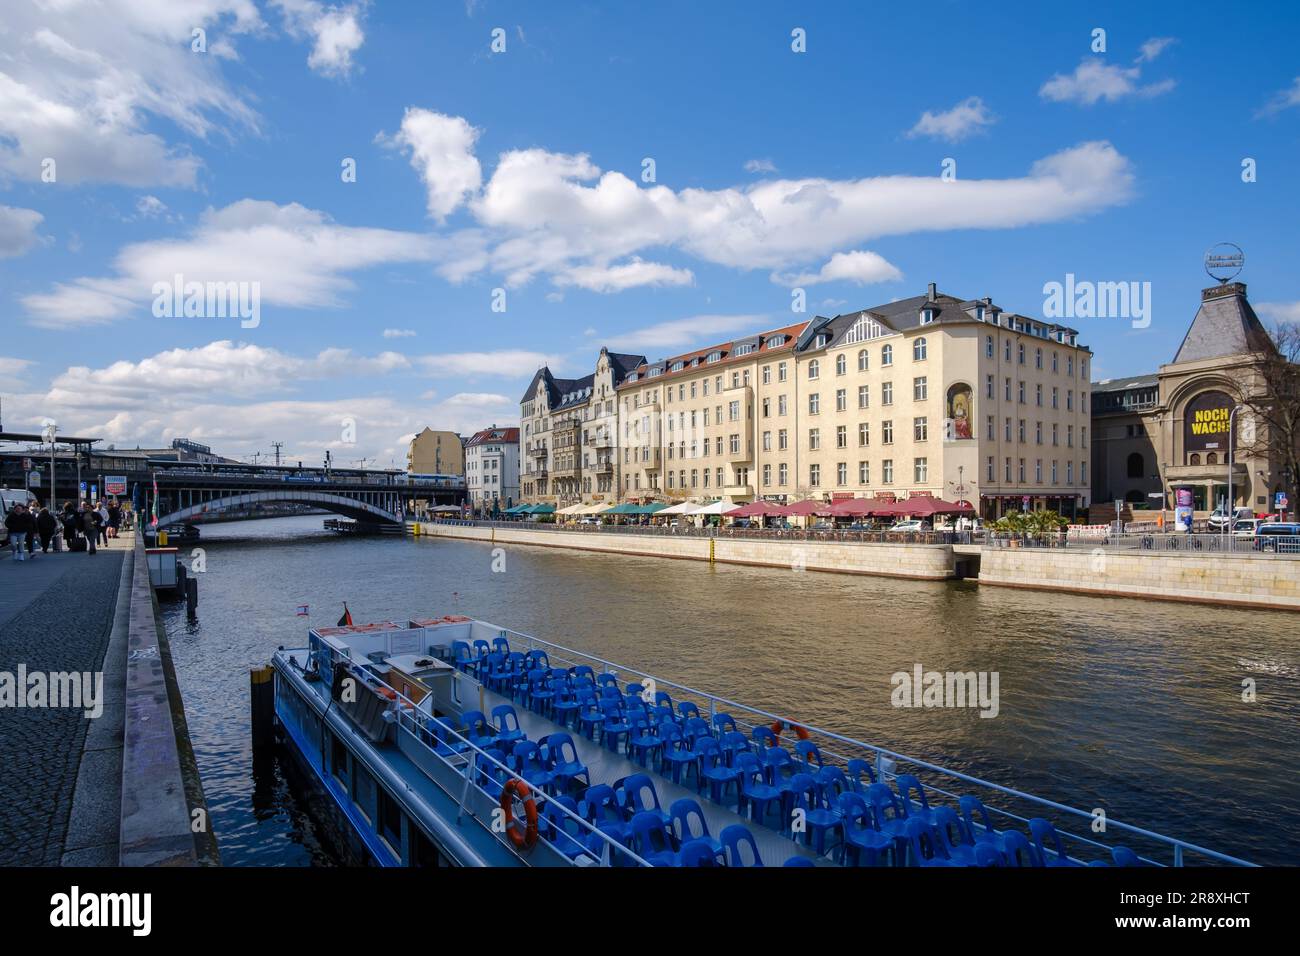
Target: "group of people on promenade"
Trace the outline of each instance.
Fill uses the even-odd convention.
[[[9,535],[9,543],[14,561],[23,561],[37,553],[37,543],[41,553],[48,553],[56,538],[61,536],[67,550],[96,554],[98,544],[107,545],[108,539],[117,537],[118,531],[124,524],[130,528],[132,519],[127,507],[115,499],[107,502],[82,501],[79,506],[70,500],[57,515],[34,499],[25,504],[15,503],[6,514],[4,523]]]

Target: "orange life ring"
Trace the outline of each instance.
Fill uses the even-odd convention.
[[[500,806],[504,815],[505,831],[513,845],[518,849],[525,850],[531,849],[536,843],[538,838],[538,816],[535,801],[528,786],[524,781],[512,778],[504,786],[500,800]],[[513,826],[513,799],[516,795],[523,801],[525,813],[525,827],[522,833]]]
[[[777,720],[769,727],[779,743],[780,735],[786,724],[783,720]],[[804,741],[808,740],[810,736],[806,728],[797,724],[792,726],[799,740]]]

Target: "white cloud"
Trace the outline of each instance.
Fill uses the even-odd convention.
[[[1126,68],[1104,62],[1099,58],[1085,58],[1072,74],[1056,74],[1040,87],[1039,95],[1045,99],[1060,102],[1073,102],[1085,105],[1093,105],[1100,100],[1111,102],[1130,97],[1148,98],[1160,95],[1173,89],[1176,81],[1168,79],[1144,85],[1140,83],[1141,71],[1139,66]]]
[[[600,293],[620,292],[630,288],[645,286],[681,286],[693,284],[694,276],[689,269],[677,269],[664,264],[644,261],[634,255],[628,262],[610,266],[591,265],[575,266],[555,276],[553,280],[558,286],[576,286]]]
[[[908,137],[929,136],[955,142],[982,131],[996,121],[980,97],[972,96],[960,102],[947,111],[935,113],[926,110],[909,132]]]
[[[1300,105],[1300,77],[1296,77],[1291,86],[1278,92],[1262,107],[1256,111],[1256,117],[1270,116],[1286,109]]]
[[[902,280],[902,274],[895,266],[872,251],[853,251],[846,253],[836,253],[815,273],[808,272],[795,275],[774,274],[771,279],[778,284],[794,287],[837,281],[849,281],[859,285],[889,281]]]
[[[96,181],[129,185],[194,186],[201,161],[186,146],[167,141],[153,121],[160,120],[184,134],[201,140],[239,130],[257,131],[259,120],[246,98],[223,81],[218,58],[191,53],[191,31],[197,27],[227,38],[259,31],[264,25],[252,0],[191,0],[185,4],[159,0],[102,0],[94,3],[8,0],[0,30],[0,171],[21,181],[40,181],[44,159],[54,159],[57,184]]]
[[[751,314],[731,315],[702,315],[662,322],[614,337],[606,344],[613,349],[656,356],[685,351],[695,345],[718,340],[737,333],[750,332],[763,326],[768,320],[768,316]]]
[[[744,170],[751,173],[774,173],[778,170],[772,160],[765,158],[757,158],[748,160],[744,164]]]
[[[1177,42],[1175,38],[1167,37],[1155,37],[1147,40],[1140,46],[1140,53],[1135,62],[1139,63],[1154,61],[1169,46]]]
[[[115,276],[83,277],[57,284],[51,291],[22,297],[23,304],[41,326],[88,325],[148,312],[154,283],[169,282],[179,273],[188,282],[260,282],[261,304],[286,308],[337,307],[354,284],[348,275],[376,265],[427,260],[433,254],[429,238],[419,234],[334,224],[325,214],[296,204],[280,206],[270,202],[245,199],[220,209],[207,209],[188,238],[142,242],[125,246],[114,259]]]
[[[428,215],[440,222],[459,207],[467,197],[477,191],[481,184],[481,167],[472,150],[480,132],[462,118],[448,116],[424,109],[411,107],[406,110],[399,131],[390,138],[380,135],[379,141],[409,152],[411,166],[422,176],[427,192]]]
[[[312,70],[327,76],[343,77],[349,75],[353,67],[352,57],[363,45],[365,37],[361,26],[366,4],[362,2],[329,7],[314,0],[275,0],[275,4],[282,12],[288,32],[294,36],[309,36],[315,41],[307,63]]]
[[[27,368],[35,363],[29,360],[11,357],[0,356],[0,378],[8,381],[12,386],[12,380],[22,375]]]
[[[447,212],[464,202],[477,224],[437,238],[437,272],[454,283],[486,272],[503,278],[508,287],[519,287],[542,275],[555,285],[614,291],[647,285],[684,285],[692,280],[690,270],[640,258],[650,250],[672,249],[709,263],[740,269],[807,270],[810,264],[880,236],[969,228],[1002,229],[1067,220],[1125,202],[1131,194],[1133,177],[1129,162],[1108,142],[1085,142],[1038,161],[1026,176],[942,182],[938,176],[880,176],[857,179],[767,179],[746,186],[675,191],[661,184],[644,187],[621,172],[600,170],[587,154],[558,154],[539,148],[506,151],[481,190],[473,186],[481,174],[470,149],[475,131],[465,122],[428,113],[440,130],[457,129],[453,147],[440,150],[454,158],[428,172],[430,212]],[[413,155],[417,169],[429,169]]]
[[[438,354],[421,356],[414,361],[429,374],[461,377],[484,376],[530,376],[543,365],[557,366],[561,361],[557,356],[549,356],[544,353],[515,349],[493,351]]]
[[[1300,301],[1292,302],[1262,302],[1255,306],[1257,313],[1280,323],[1293,323],[1300,322]]]
[[[40,241],[37,230],[44,217],[39,213],[33,210],[0,205],[0,258],[15,257],[24,254]]]
[[[387,328],[382,331],[382,336],[386,339],[412,337],[417,335],[416,330],[408,329]]]

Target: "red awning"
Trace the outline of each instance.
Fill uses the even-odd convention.
[[[789,512],[781,506],[760,500],[746,504],[735,510],[726,513],[726,517],[731,518],[783,516]]]
[[[896,513],[917,517],[928,517],[939,514],[973,514],[974,510],[968,503],[964,502],[955,503],[927,496],[917,496],[895,504]]]
[[[811,515],[828,516],[834,513],[830,506],[822,501],[809,499],[790,505],[783,509],[783,514],[790,516],[807,516]]]

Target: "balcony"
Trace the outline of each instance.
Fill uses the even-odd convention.
[[[661,466],[661,450],[657,447],[644,447],[634,450],[635,455],[632,465],[641,467],[647,470],[654,471],[658,471]]]
[[[606,434],[596,435],[591,441],[590,445],[595,448],[600,449],[607,449],[615,447],[615,440],[613,436]]]
[[[741,446],[736,452],[727,451],[727,460],[732,463],[746,463],[753,460],[752,449],[748,448],[746,442],[742,441]]]
[[[580,466],[576,462],[571,464],[559,465],[552,466],[550,473],[552,478],[573,478],[579,476],[581,472]]]
[[[724,496],[734,499],[753,499],[754,490],[752,485],[744,484],[746,485],[730,485],[726,486],[721,490]]]
[[[614,463],[612,459],[608,458],[603,458],[596,461],[594,466],[594,470],[597,475],[612,474],[614,469]]]

